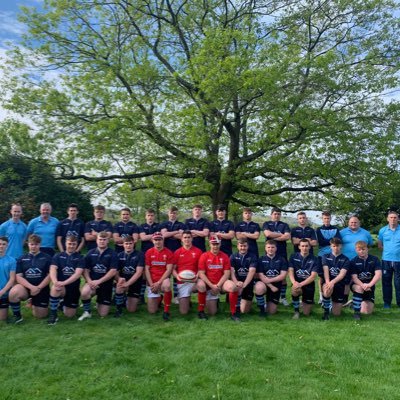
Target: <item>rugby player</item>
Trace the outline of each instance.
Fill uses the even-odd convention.
[[[85,257],[85,268],[83,274],[86,282],[81,290],[81,297],[84,311],[78,320],[81,321],[92,317],[91,308],[91,298],[96,296],[97,310],[100,317],[104,317],[109,314],[112,297],[113,285],[113,280],[117,273],[118,265],[118,258],[116,253],[112,249],[108,247],[110,238],[110,232],[103,231],[96,234],[96,241],[97,247],[90,250]]]
[[[152,314],[156,313],[158,310],[162,300],[161,293],[163,293],[164,299],[164,305],[163,318],[166,322],[170,320],[170,313],[169,311],[172,298],[170,276],[172,272],[173,264],[173,253],[168,248],[164,247],[164,238],[160,231],[153,234],[153,241],[154,247],[148,250],[145,255],[145,272],[147,283],[147,304],[148,312]]]
[[[193,245],[193,236],[191,230],[185,230],[182,234],[182,247],[175,251],[173,261],[174,266],[172,273],[178,284],[178,288],[179,310],[181,314],[188,314],[190,307],[190,297],[193,292],[196,291],[197,287],[196,283],[198,274],[198,264],[202,251]],[[185,270],[189,270],[196,274],[196,279],[192,282],[183,282],[179,280],[179,273]]]
[[[80,279],[85,267],[85,258],[77,251],[79,242],[77,236],[67,236],[64,244],[66,250],[55,255],[52,260],[50,268],[50,277],[52,285],[50,292],[50,315],[48,321],[49,326],[57,323],[58,319],[57,311],[62,298],[63,300],[63,312],[65,316],[70,318],[75,316],[79,305],[80,291]]]
[[[16,262],[15,258],[7,254],[8,238],[5,236],[0,236],[0,321],[4,321],[7,320],[8,314],[9,300],[8,296],[11,288],[15,283],[16,271]]]
[[[139,238],[139,228],[131,219],[131,210],[126,207],[120,210],[120,221],[115,224],[113,228],[113,238],[115,245],[115,252],[119,253],[124,251],[123,240],[124,236],[132,236],[135,242],[137,242]]]
[[[209,225],[210,232],[211,232],[221,240],[221,245],[220,250],[225,253],[229,256],[232,254],[232,240],[235,236],[235,230],[233,222],[226,219],[226,206],[220,204],[215,211],[217,217]]]
[[[115,292],[116,310],[115,317],[121,317],[124,304],[125,295],[127,296],[126,307],[128,312],[136,312],[140,298],[144,269],[144,256],[142,252],[135,249],[136,239],[132,236],[128,235],[123,237],[123,245],[124,251],[118,254],[118,264],[117,283]]]
[[[106,232],[109,239],[112,239],[113,229],[112,224],[108,221],[104,220],[105,211],[105,207],[101,205],[94,206],[94,220],[87,222],[85,226],[85,231],[84,236],[86,243],[87,250],[91,250],[97,248],[97,237],[100,232]]]
[[[375,286],[382,276],[381,264],[378,258],[368,253],[368,247],[367,243],[363,241],[360,241],[355,244],[357,255],[350,263],[350,270],[352,277],[352,284],[351,289],[353,292],[353,300],[354,318],[359,321],[360,317],[360,313],[366,314],[370,314],[374,311],[375,291]]]
[[[229,257],[220,250],[220,239],[216,236],[210,236],[209,242],[210,244],[210,250],[202,254],[199,260],[199,274],[198,289],[199,313],[198,315],[201,320],[208,318],[204,311],[206,305],[209,315],[215,315],[218,310],[218,300],[221,293],[229,293],[229,302],[231,315],[231,319],[237,322],[240,322],[240,314],[236,313],[236,308],[238,297],[238,287],[229,279],[231,275],[231,267]]]
[[[313,248],[317,246],[318,244],[316,233],[314,229],[308,225],[308,221],[307,216],[305,212],[302,211],[297,214],[297,218],[298,226],[292,228],[291,233],[291,240],[293,244],[293,248],[295,253],[299,251],[298,245],[301,239],[308,239],[311,246],[310,253],[313,254]]]
[[[257,258],[248,252],[249,247],[247,239],[238,239],[237,246],[238,252],[230,256],[231,270],[231,279],[238,289],[238,299],[236,307],[236,314],[240,316],[240,313],[248,313],[251,311],[253,296],[254,281],[257,265]]]
[[[19,323],[23,321],[20,302],[32,298],[32,313],[35,318],[45,318],[48,314],[48,307],[50,290],[49,286],[50,280],[49,271],[51,263],[51,257],[47,254],[40,251],[41,237],[35,234],[28,236],[28,243],[29,253],[21,256],[17,261],[16,278],[17,283],[10,291],[9,297],[10,303],[14,316],[14,322]]]
[[[291,235],[289,225],[281,221],[281,210],[275,206],[271,211],[271,220],[264,223],[262,228],[265,236],[266,240],[275,240],[277,244],[277,255],[282,257],[287,260],[287,240],[291,240]],[[286,296],[287,285],[286,280],[282,282],[280,294],[280,302],[285,306],[289,306]]]
[[[284,257],[277,255],[277,242],[274,240],[267,240],[265,244],[265,255],[259,258],[257,268],[257,275],[259,280],[255,285],[255,290],[257,305],[260,310],[260,316],[263,317],[267,315],[265,308],[265,295],[266,293],[267,307],[268,314],[276,314],[280,298],[281,286],[286,279],[288,268],[288,262]]]
[[[140,230],[141,250],[144,254],[149,248],[153,247],[152,236],[155,232],[162,231],[159,223],[155,222],[155,211],[150,208],[146,210],[145,217],[146,222],[140,226]]]
[[[68,217],[60,222],[56,230],[57,246],[60,252],[66,252],[65,242],[67,237],[71,236],[75,236],[77,239],[77,245],[76,252],[80,252],[85,244],[84,235],[85,225],[83,221],[78,218],[79,210],[77,204],[72,203],[68,206],[67,211]]]
[[[321,260],[322,268],[322,281],[323,305],[324,311],[323,320],[329,320],[330,309],[332,308],[332,315],[337,316],[341,315],[342,304],[344,300],[346,280],[350,267],[349,259],[342,252],[342,241],[338,238],[335,237],[330,240],[331,253],[323,255]]]
[[[202,217],[203,206],[199,204],[195,204],[192,209],[192,218],[186,219],[185,223],[186,229],[192,233],[193,241],[193,246],[197,247],[203,252],[207,251],[206,250],[205,238],[209,236],[209,231],[210,233],[208,221]]]
[[[310,242],[306,239],[301,239],[299,243],[299,250],[301,251],[290,256],[288,272],[292,287],[292,301],[294,308],[294,312],[293,319],[299,319],[300,315],[300,297],[302,298],[303,314],[306,316],[310,315],[314,302],[315,284],[314,282],[319,272],[319,262],[317,258],[310,254]]]
[[[259,256],[257,241],[260,235],[260,227],[258,223],[252,221],[253,214],[251,208],[245,207],[242,213],[243,221],[236,225],[235,230],[235,235],[238,240],[243,239],[247,239],[249,247],[249,253],[253,254],[257,259]]]

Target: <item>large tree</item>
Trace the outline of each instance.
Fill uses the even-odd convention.
[[[329,204],[334,209],[348,209],[384,187],[397,173],[399,102],[384,96],[399,87],[399,26],[397,2],[382,0],[289,1],[165,0],[74,0],[62,1],[46,0],[42,11],[24,8],[21,19],[29,28],[23,46],[13,50],[5,87],[10,90],[6,105],[32,118],[51,149],[51,159],[57,165],[60,179],[83,180],[106,189],[126,185],[133,191],[151,189],[178,198],[208,199],[212,205],[229,202],[267,207],[271,205],[312,208]]]

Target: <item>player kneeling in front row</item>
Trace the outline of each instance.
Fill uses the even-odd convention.
[[[230,256],[231,268],[231,278],[238,289],[238,299],[236,307],[236,314],[240,316],[240,313],[247,313],[251,311],[253,297],[254,281],[257,265],[257,260],[256,256],[248,252],[249,247],[247,238],[243,238],[238,240],[237,244],[238,252]]]
[[[329,320],[330,309],[332,308],[332,313],[335,317],[341,315],[342,306],[345,296],[345,286],[346,276],[349,272],[350,266],[349,260],[342,252],[342,243],[341,239],[335,237],[330,240],[331,252],[322,256],[322,265],[323,275],[322,280],[323,302],[324,311],[323,320]]]
[[[238,298],[238,287],[229,279],[231,274],[231,267],[229,257],[224,253],[220,251],[220,239],[216,236],[211,236],[209,240],[210,246],[210,251],[203,253],[200,258],[199,263],[199,279],[198,283],[199,319],[207,319],[204,310],[206,305],[209,315],[215,315],[218,310],[218,303],[219,295],[224,292],[229,293],[229,299],[231,319],[238,322],[240,321],[240,316],[236,312],[236,306]]]
[[[23,321],[20,302],[26,300],[30,297],[32,298],[32,313],[35,318],[45,318],[48,314],[49,293],[50,293],[49,285],[50,279],[49,274],[49,270],[51,263],[51,257],[47,254],[40,252],[41,238],[35,234],[31,234],[28,239],[28,243],[29,253],[20,257],[17,261],[16,279],[17,283],[10,291],[9,297],[10,303],[14,316],[14,322],[19,323]]]
[[[364,314],[370,314],[374,311],[375,289],[375,285],[382,277],[381,263],[377,257],[368,254],[368,246],[366,242],[362,241],[358,241],[355,245],[357,256],[350,263],[350,269],[352,280],[351,290],[353,291],[353,299],[354,319],[359,320],[360,318],[360,312]]]
[[[9,299],[8,300],[9,291],[13,285],[15,281],[16,271],[16,259],[6,254],[7,249],[8,245],[8,238],[5,236],[0,236],[0,320],[3,321],[7,320],[8,315]]]
[[[190,295],[197,289],[198,268],[198,264],[202,251],[198,248],[192,245],[193,239],[192,231],[187,230],[182,233],[182,247],[175,251],[173,265],[174,263],[173,275],[177,282],[179,306],[179,310],[181,314],[188,314],[190,307]]]
[[[154,247],[146,251],[145,256],[145,272],[147,283],[147,295],[148,299],[147,304],[148,312],[152,314],[156,313],[158,310],[162,300],[161,293],[164,293],[164,306],[163,319],[167,322],[170,318],[169,310],[171,303],[172,297],[170,277],[173,266],[173,253],[164,246],[164,239],[161,232],[155,232],[152,236]]]
[[[310,242],[306,239],[301,239],[299,243],[299,248],[300,252],[294,254],[290,257],[288,270],[290,279],[292,284],[292,302],[294,307],[294,311],[293,319],[298,319],[300,316],[300,295],[302,298],[303,314],[307,316],[311,313],[312,307],[314,303],[315,281],[319,271],[319,263],[317,258],[310,254]]]
[[[267,240],[265,244],[265,255],[259,258],[257,268],[257,272],[259,280],[255,286],[255,290],[257,305],[260,310],[260,316],[264,318],[267,314],[265,308],[265,294],[266,294],[268,314],[274,314],[277,312],[279,301],[280,301],[281,287],[287,276],[288,264],[285,258],[277,255],[277,244],[275,240]]]
[[[78,320],[83,321],[84,319],[91,318],[91,298],[96,296],[98,314],[102,317],[107,316],[109,312],[112,298],[113,282],[115,276],[117,272],[118,264],[118,258],[116,253],[108,247],[110,233],[103,231],[98,233],[96,240],[97,247],[90,250],[85,257],[85,269],[83,273],[86,281],[85,285],[81,288],[81,295],[84,312]]]
[[[64,315],[70,318],[76,316],[76,311],[79,305],[80,291],[80,279],[85,267],[85,262],[84,258],[80,253],[76,252],[78,245],[78,238],[75,236],[67,236],[65,242],[65,247],[66,251],[57,254],[53,257],[50,268],[50,277],[52,284],[50,295],[50,315],[48,321],[49,326],[57,323],[58,319],[57,312],[61,298],[63,298],[63,309]]]
[[[143,253],[135,249],[135,239],[129,235],[122,238],[122,240],[124,251],[118,254],[118,266],[117,283],[115,291],[116,312],[114,317],[121,317],[126,293],[127,296],[126,307],[128,312],[136,312],[140,298],[142,282],[142,277],[144,269],[144,257]]]

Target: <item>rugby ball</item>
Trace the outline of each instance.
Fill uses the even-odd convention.
[[[185,282],[192,282],[195,280],[196,276],[196,274],[191,270],[184,270],[180,272],[179,271],[178,276],[179,280]]]

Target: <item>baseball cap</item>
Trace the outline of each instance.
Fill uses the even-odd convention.
[[[220,239],[217,236],[213,235],[211,237],[210,235],[209,242],[212,244],[218,244],[220,243]]]

